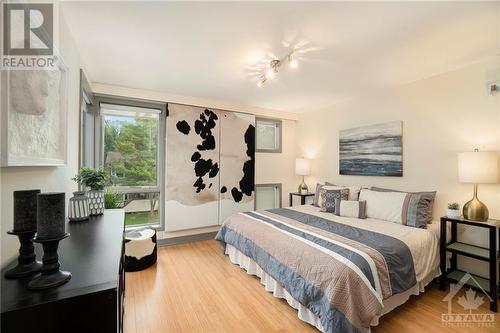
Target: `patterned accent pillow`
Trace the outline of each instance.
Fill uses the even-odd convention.
[[[320,190],[326,189],[327,190],[341,190],[345,189],[349,190],[347,188],[338,186],[326,185],[328,184],[327,182],[324,186],[323,184]],[[319,194],[318,203],[318,207],[322,207],[323,199],[324,198],[320,195]]]
[[[366,201],[357,201],[347,200],[335,199],[335,209],[334,214],[338,216],[347,217],[353,217],[362,219],[366,219]]]
[[[349,195],[349,189],[334,189],[320,188],[320,199],[321,207],[320,211],[325,212],[333,213],[335,210],[335,199],[343,200],[347,200]]]
[[[375,187],[371,187],[371,191],[384,192],[397,192],[408,193],[403,207],[402,220],[404,225],[420,228],[426,228],[426,225],[432,223],[433,208],[436,192],[407,192]]]

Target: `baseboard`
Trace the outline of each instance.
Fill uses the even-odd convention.
[[[206,233],[203,233],[199,234],[182,236],[169,238],[158,239],[157,241],[157,245],[160,246],[167,246],[179,244],[199,241],[206,240],[214,239],[217,233],[218,232],[210,232]]]

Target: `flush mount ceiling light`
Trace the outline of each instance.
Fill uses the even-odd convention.
[[[294,69],[298,67],[298,62],[294,55],[294,50],[289,53],[281,59],[274,59],[270,61],[268,65],[259,76],[259,81],[257,82],[257,86],[260,87],[266,82],[270,79],[274,78],[278,72],[281,66],[286,63],[292,68]]]

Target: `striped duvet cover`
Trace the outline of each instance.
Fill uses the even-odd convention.
[[[415,286],[417,279],[412,253],[406,243],[399,239],[381,232],[362,228],[352,225],[335,221],[333,216],[326,218],[303,209],[291,209],[281,208],[264,211],[258,211],[235,214],[225,221],[216,237],[221,243],[224,249],[226,244],[230,244],[257,263],[262,269],[280,283],[294,299],[307,308],[320,319],[325,332],[368,332],[372,319],[381,313],[384,299]]]

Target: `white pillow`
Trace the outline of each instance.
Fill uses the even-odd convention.
[[[359,199],[359,195],[361,190],[361,186],[346,186],[349,190],[349,200],[353,201],[357,201]]]
[[[360,201],[366,201],[366,216],[370,218],[374,218],[402,224],[403,207],[407,193],[393,192],[378,192],[366,189],[362,189],[359,198]]]
[[[335,199],[335,207],[334,214],[339,216],[348,217],[353,217],[362,219],[366,219],[366,201],[354,201]]]

